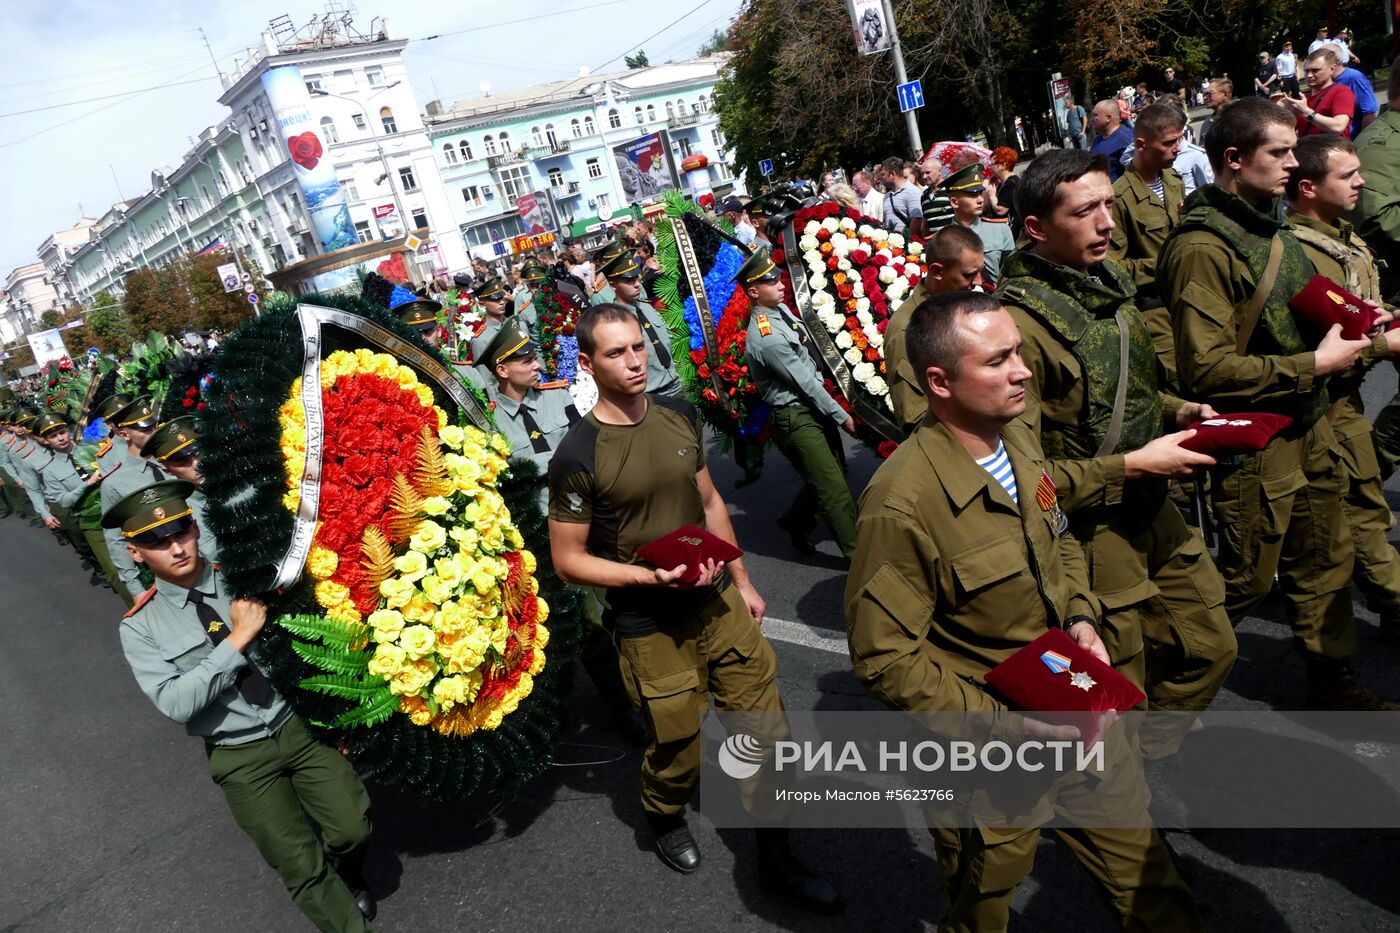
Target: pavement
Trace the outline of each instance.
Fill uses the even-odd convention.
[[[109,591],[88,587],[73,558],[51,535],[12,518],[0,522],[0,787],[0,931],[298,931],[311,929],[233,821],[207,773],[202,744],[159,715],[135,685],[118,645],[119,603]],[[580,677],[573,691],[573,719],[550,771],[518,793],[452,804],[430,803],[370,781],[377,835],[367,871],[381,898],[377,928],[386,931],[712,931],[920,931],[933,929],[941,912],[940,879],[925,830],[816,830],[796,832],[793,845],[811,866],[836,880],[849,906],[832,919],[798,912],[759,889],[752,835],[691,820],[706,862],[695,875],[681,876],[664,867],[650,851],[637,795],[640,755],[613,732],[590,683]],[[1400,830],[1201,831],[1168,837],[1212,931],[1400,931],[1400,888],[1394,881]],[[794,473],[774,450],[759,484],[735,490],[733,462],[712,449],[710,462],[771,617],[763,626],[779,657],[781,694],[791,709],[876,709],[850,672],[840,607],[845,578],[832,542],[822,539],[816,557],[800,559],[771,520],[793,490]],[[1035,870],[1016,895],[1012,925],[1017,931],[1105,931],[1114,928],[1089,877],[1049,834],[1040,841]],[[1242,710],[1295,705],[1305,684],[1277,603],[1267,603],[1239,628],[1240,660],[1216,709]],[[1377,643],[1374,616],[1358,603],[1360,678],[1390,696],[1400,696],[1397,651]],[[1373,414],[1397,390],[1395,369],[1382,365],[1366,383],[1367,410]],[[878,463],[870,452],[849,446],[851,488],[862,489]]]

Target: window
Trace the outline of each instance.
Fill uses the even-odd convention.
[[[358,242],[363,243],[368,242],[371,238],[370,225],[368,221],[355,221],[354,226]]]
[[[554,188],[562,188],[564,184],[563,174],[561,169],[556,167],[549,169],[548,173],[549,185]]]
[[[332,83],[335,89],[342,92],[353,91],[355,88],[355,83],[353,71],[347,69],[334,71]]]
[[[426,210],[423,208],[412,209],[411,214],[413,221],[413,226],[418,229],[426,229],[428,226],[428,221],[426,215]]]
[[[671,102],[667,101],[664,106],[665,106],[666,116],[668,121],[672,119],[676,116],[674,108]]]
[[[596,127],[595,122],[592,116],[585,116],[584,121],[584,135],[591,136],[596,133]]]
[[[383,107],[379,112],[380,119],[385,133],[391,135],[397,132],[396,123],[392,111],[389,107]]]
[[[576,139],[580,138],[584,135],[580,121],[576,118],[571,120],[570,127],[572,137]]]
[[[733,176],[729,166],[723,162],[716,162],[715,167],[717,176],[717,180],[722,181],[730,180]]]
[[[698,104],[700,112],[708,112],[710,108],[709,98],[704,93],[698,96]]]
[[[354,180],[347,179],[340,182],[343,194],[346,201],[359,201],[359,195]]]
[[[214,177],[216,189],[221,197],[228,193],[228,186],[226,178],[222,171],[217,171]]]
[[[512,166],[502,170],[500,174],[500,192],[508,208],[515,208],[518,197],[531,191],[532,187],[528,169],[524,166]]]
[[[676,146],[679,151],[678,154],[682,159],[692,154],[692,147],[691,140],[685,137],[681,137],[676,140]]]
[[[472,160],[473,154],[468,140],[464,139],[459,142],[459,151],[463,162],[468,162]]]
[[[320,127],[327,144],[333,145],[340,142],[333,118],[327,116],[320,119]]]
[[[366,129],[366,122],[364,116],[361,114],[357,113],[351,116],[354,124],[357,129],[362,130]]]
[[[639,106],[634,107],[634,117],[635,121],[639,126],[643,121],[643,111],[640,105]]]
[[[315,93],[323,91],[322,82],[322,76],[318,74],[305,74],[304,79],[308,93]]]
[[[603,173],[601,165],[600,158],[589,158],[586,162],[587,174],[590,179],[597,179],[603,177]]]
[[[373,66],[366,69],[366,76],[369,86],[373,88],[379,88],[384,86],[385,82],[382,68],[378,66]]]
[[[654,104],[648,104],[646,107],[646,118],[647,122],[652,122],[656,120],[656,110]]]
[[[607,193],[603,193],[596,196],[597,204],[600,209],[609,207],[609,197]]]
[[[486,154],[488,157],[496,155],[497,153],[496,141],[493,135],[488,134],[483,139]]]
[[[722,151],[725,149],[725,143],[720,129],[716,127],[711,130],[711,136],[713,144],[717,150]]]
[[[615,107],[609,110],[608,116],[609,128],[616,129],[621,127],[621,117],[619,112]]]
[[[531,144],[536,147],[541,147],[545,145],[543,133],[539,126],[535,126],[531,128]]]
[[[480,186],[467,186],[462,189],[462,194],[465,201],[469,206],[476,207],[484,204],[484,200]]]
[[[210,195],[208,188],[201,183],[200,188],[202,196],[202,200],[207,207],[213,207],[213,201]]]
[[[548,145],[552,148],[558,148],[558,140],[554,126],[552,123],[548,123],[545,128],[545,132]]]
[[[498,139],[502,155],[507,155],[511,152],[510,145],[510,138],[508,132],[502,131],[499,135]]]
[[[449,165],[454,165],[458,163],[457,152],[451,143],[443,144],[442,150],[445,162]]]
[[[398,169],[401,184],[405,191],[410,191],[417,190],[417,186],[412,167],[405,167]]]
[[[688,111],[685,103],[683,99],[677,99],[675,102],[676,116],[684,116]]]

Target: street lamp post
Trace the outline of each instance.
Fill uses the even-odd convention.
[[[405,233],[408,229],[408,218],[393,179],[393,175],[378,136],[374,130],[374,124],[366,107],[361,103],[351,98],[318,89],[314,89],[309,92],[314,96],[325,97],[334,97],[350,103],[359,109],[363,116],[371,137],[374,141],[381,165],[384,171],[384,177],[389,186],[400,223]],[[394,81],[375,93],[381,93],[394,87],[402,82]]]

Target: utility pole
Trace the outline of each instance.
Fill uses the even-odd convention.
[[[204,31],[202,27],[197,27],[194,31],[198,32],[214,66],[222,85],[223,81],[223,74]]]
[[[892,0],[881,0],[890,34],[892,56],[898,84],[909,83],[896,26]],[[924,153],[915,110],[908,110],[904,115],[911,146],[916,158],[921,158]]]

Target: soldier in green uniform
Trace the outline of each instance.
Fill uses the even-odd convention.
[[[32,524],[39,524],[38,514],[34,509],[19,479],[20,471],[16,462],[27,443],[21,428],[14,423],[17,417],[16,409],[7,409],[4,413],[0,433],[0,480],[3,484],[3,492],[8,514],[18,514]]]
[[[206,520],[207,501],[202,491],[203,476],[195,443],[199,437],[192,418],[178,417],[159,425],[141,449],[141,456],[158,464],[163,471],[175,479],[187,482],[194,487],[186,498],[199,532],[199,553],[211,563],[218,563],[218,548],[216,538]]]
[[[100,461],[95,470],[87,471],[74,456],[76,445],[72,434],[63,416],[53,413],[44,413],[37,422],[38,436],[53,455],[53,460],[43,473],[44,499],[49,502],[52,514],[59,519],[62,530],[83,558],[92,562],[98,568],[91,583],[98,584],[104,581],[119,593],[122,585],[117,568],[111,560],[100,522],[100,495],[98,487],[103,478]]]
[[[1341,450],[1341,462],[1348,478],[1343,499],[1356,553],[1354,579],[1379,617],[1384,637],[1400,641],[1400,555],[1387,539],[1392,515],[1382,487],[1381,471],[1360,391],[1366,370],[1382,357],[1371,347],[1361,354],[1361,364],[1331,378],[1328,388],[1332,400],[1327,413]],[[1295,151],[1297,161],[1286,190],[1290,205],[1288,220],[1317,272],[1361,298],[1382,305],[1379,272],[1368,248],[1345,217],[1355,206],[1364,179],[1354,143],[1340,136],[1325,134],[1301,138]]]
[[[441,351],[443,329],[439,322],[438,315],[443,308],[439,302],[428,299],[418,299],[396,307],[393,312],[405,326],[415,329],[423,341],[436,350]],[[452,371],[474,389],[488,391],[488,382],[479,366],[459,366],[447,363]]]
[[[115,462],[110,466],[104,465],[107,474],[100,487],[100,504],[104,513],[125,497],[136,490],[169,478],[158,466],[142,457],[141,450],[157,426],[158,420],[147,395],[130,400],[108,416],[107,421],[114,431]],[[104,525],[109,554],[122,582],[117,594],[127,600],[129,605],[143,592],[139,569],[131,558],[118,530]]]
[[[920,383],[909,362],[906,350],[906,335],[908,323],[914,309],[930,296],[947,291],[970,290],[980,283],[984,258],[982,241],[972,230],[958,225],[949,225],[927,240],[924,259],[927,264],[927,274],[890,317],[884,336],[883,352],[896,420],[910,433],[927,411],[927,402]]]
[[[10,463],[14,470],[14,476],[37,521],[47,524],[41,517],[48,517],[48,510],[42,494],[43,482],[39,466],[49,459],[47,450],[36,440],[31,429],[40,414],[39,409],[29,406],[21,406],[14,415],[14,424],[17,440],[10,454]]]
[[[598,404],[569,430],[551,463],[549,524],[553,562],[562,580],[607,590],[610,619],[618,636],[625,680],[643,711],[653,737],[642,764],[642,805],[655,836],[658,855],[672,868],[685,874],[699,869],[702,855],[686,824],[683,813],[698,784],[701,760],[701,718],[713,694],[716,708],[753,718],[757,735],[766,738],[787,729],[776,681],[776,656],[759,628],[766,607],[741,560],[667,569],[649,567],[636,555],[640,546],[691,524],[732,543],[735,539],[728,511],[709,474],[698,412],[685,400],[646,393],[648,345],[633,315],[612,302],[585,311],[577,325],[580,367],[594,376],[598,389]],[[817,910],[838,910],[841,897],[830,883],[808,871],[792,854],[786,829],[758,829],[758,865],[761,884]],[[758,785],[775,777],[770,767],[742,785],[746,794],[759,793]],[[681,582],[687,568],[700,571],[693,583]]]
[[[861,497],[859,544],[845,591],[845,614],[854,675],[874,696],[895,710],[970,712],[992,719],[995,739],[1076,739],[1078,730],[1014,716],[985,682],[986,673],[1051,628],[1061,628],[1085,650],[1107,659],[1098,631],[1099,602],[1090,590],[1084,551],[1068,531],[1050,474],[1051,464],[1024,423],[1032,374],[1017,355],[1020,339],[1013,319],[994,298],[966,291],[936,295],[915,309],[909,328],[909,349],[915,370],[925,374],[930,415],[878,470]],[[1049,807],[1072,824],[1055,830],[1078,860],[1094,875],[1122,930],[1203,930],[1191,896],[1155,828],[1085,828],[1072,825],[1076,809],[1137,813],[1131,827],[1146,827],[1147,796],[1138,767],[1119,730],[1111,730],[1106,746],[1114,779],[1096,783],[1083,773],[1065,776],[1052,787]],[[932,829],[944,888],[942,930],[1005,931],[1015,890],[1033,866],[1039,829],[988,828]]]
[[[592,258],[595,273],[594,282],[589,283],[591,290],[591,304],[596,305],[616,301],[616,293],[612,283],[603,269],[626,253],[631,252],[620,235],[595,252]]]
[[[1369,346],[1384,353],[1385,338],[1344,340],[1337,325],[1314,348],[1301,334],[1287,303],[1314,275],[1312,264],[1291,230],[1277,219],[1275,206],[1296,163],[1293,153],[1296,136],[1292,117],[1267,100],[1254,98],[1237,101],[1219,115],[1205,145],[1217,180],[1193,194],[1193,206],[1170,237],[1158,260],[1158,281],[1172,320],[1182,390],[1224,414],[1262,409],[1288,415],[1295,420],[1262,451],[1212,469],[1211,493],[1221,533],[1217,561],[1226,585],[1226,609],[1235,625],[1277,584],[1285,598],[1295,646],[1305,661],[1308,681],[1306,704],[1322,709],[1381,709],[1389,706],[1355,682],[1349,660],[1355,649],[1355,622],[1350,599],[1354,552],[1341,501],[1344,473],[1333,452],[1334,434],[1326,417],[1328,377],[1348,370]]]
[[[634,315],[648,341],[648,372],[647,393],[681,397],[682,387],[675,367],[669,331],[662,316],[652,303],[641,297],[641,265],[634,252],[626,251],[611,259],[600,271],[608,282],[614,295],[611,301],[620,305]]]
[[[780,274],[766,248],[758,248],[736,273],[736,280],[753,304],[745,342],[750,371],[771,411],[773,440],[804,482],[790,505],[777,519],[777,525],[790,535],[800,553],[813,552],[807,536],[816,528],[818,515],[824,518],[843,557],[849,560],[855,549],[855,504],[845,479],[843,453],[837,427],[855,437],[855,422],[827,391],[804,344],[808,338],[803,324],[783,304]]]
[[[205,742],[210,775],[223,792],[232,815],[279,876],[298,907],[322,931],[368,931],[376,907],[360,873],[371,832],[368,795],[349,762],[335,748],[317,742],[260,669],[258,637],[266,621],[267,608],[256,600],[234,599],[216,566],[201,555],[188,498],[193,486],[181,481],[162,481],[125,495],[103,514],[102,524],[118,533],[131,557],[150,567],[156,581],[119,626],[122,650],[139,686],[160,712]]]
[[[501,328],[510,310],[511,300],[500,277],[492,277],[480,283],[474,291],[473,295],[483,310],[485,317],[470,342],[470,348],[473,360],[488,385],[495,381],[488,367],[484,365],[485,351]]]
[[[538,315],[534,305],[535,293],[547,278],[547,269],[536,259],[532,257],[523,262],[520,273],[521,283],[514,293],[515,316],[522,319],[532,334],[536,333],[538,326]]]
[[[1052,464],[1051,476],[1069,514],[1071,532],[1085,547],[1092,590],[1105,607],[1100,631],[1112,662],[1147,693],[1150,710],[1187,713],[1206,710],[1227,678],[1237,654],[1235,634],[1223,606],[1223,585],[1201,539],[1167,496],[1167,480],[1215,463],[1214,459],[1179,446],[1190,434],[1168,433],[1216,413],[1205,405],[1184,401],[1165,391],[1153,337],[1134,301],[1134,287],[1128,272],[1107,257],[1116,194],[1105,158],[1080,149],[1055,150],[1037,159],[1022,177],[1016,195],[1031,248],[1017,253],[1006,264],[998,296],[1005,301],[1022,337],[1021,358],[1034,375],[1024,383],[1027,420]],[[1158,825],[1186,826],[1186,806],[1170,789],[1163,774],[1184,737],[1188,716],[1149,717],[1140,737]]]
[[[1134,156],[1120,177],[1114,183],[1113,228],[1107,256],[1130,276],[1137,290],[1136,304],[1146,321],[1166,378],[1165,387],[1176,387],[1176,363],[1169,317],[1156,286],[1156,260],[1171,230],[1179,223],[1185,200],[1185,183],[1172,165],[1179,152],[1186,119],[1179,109],[1159,102],[1143,109],[1134,125]]]

